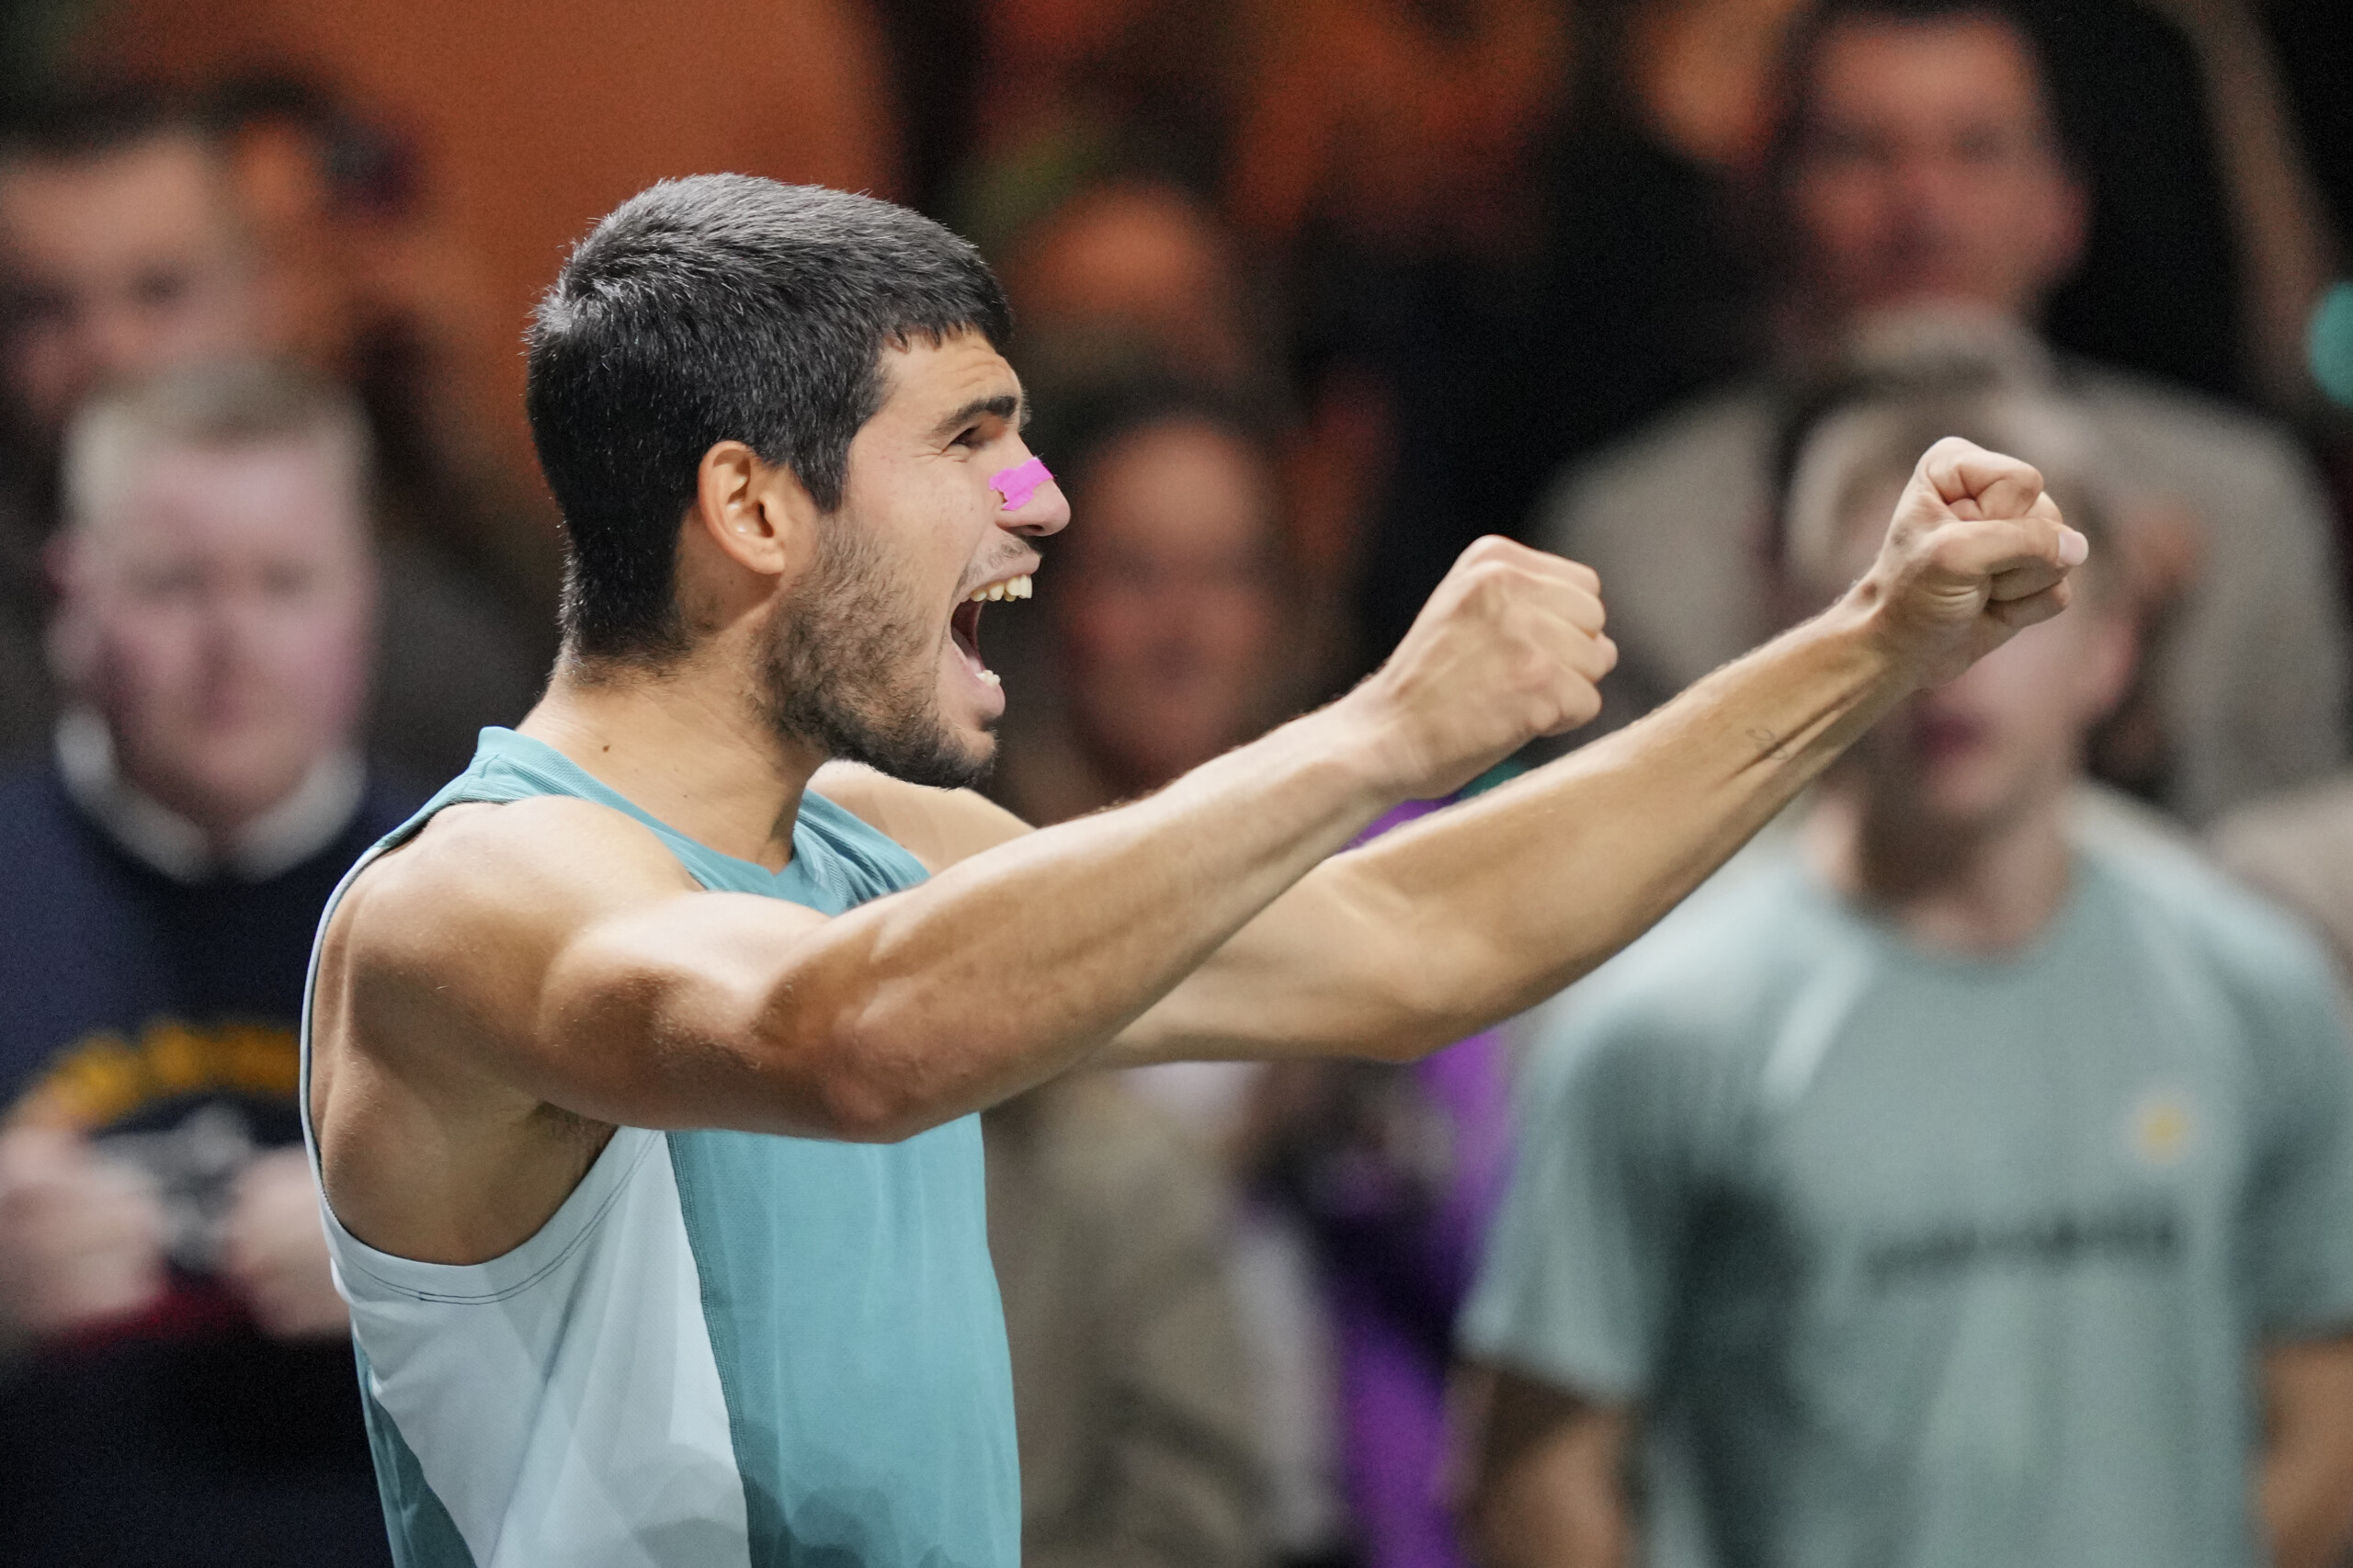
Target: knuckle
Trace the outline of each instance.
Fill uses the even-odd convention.
[[[1473,540],[1462,552],[1460,561],[1468,565],[1477,565],[1493,562],[1515,548],[1511,541],[1498,535],[1486,534]]]
[[[1465,574],[1465,587],[1468,592],[1483,599],[1493,599],[1506,593],[1518,575],[1509,566],[1490,558],[1473,563]]]

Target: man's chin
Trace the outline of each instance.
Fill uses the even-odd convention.
[[[844,759],[861,764],[903,781],[939,789],[969,789],[982,784],[992,771],[996,753],[996,739],[989,732],[944,722],[921,745],[902,737],[889,742],[870,738],[866,744],[846,746],[840,753]]]
[[[1987,780],[1949,780],[1943,787],[1923,790],[1908,802],[1907,817],[1921,836],[1955,841],[1973,841],[1996,834],[2016,821],[2025,808],[2018,790],[1999,788]]]

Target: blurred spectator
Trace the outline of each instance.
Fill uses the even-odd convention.
[[[290,290],[267,270],[239,210],[230,151],[202,117],[140,92],[51,103],[0,136],[0,389],[6,396],[7,482],[0,484],[1,567],[0,717],[15,722],[0,750],[24,750],[43,733],[56,697],[24,657],[41,619],[43,594],[34,563],[51,522],[57,442],[71,409],[94,389],[226,353],[269,355],[288,351],[294,317],[269,308]],[[480,725],[518,718],[538,689],[552,632],[534,626],[427,535],[392,530],[383,539],[383,615],[369,747],[388,767],[427,783],[462,767]],[[391,494],[444,495],[410,467],[384,474]]]
[[[2324,191],[2337,236],[2353,235],[2353,96],[2344,91],[2346,62],[2353,59],[2353,13],[2336,0],[2274,0],[2259,8],[2290,95],[2295,126],[2313,174]]]
[[[1170,180],[1202,189],[1220,165],[1233,88],[1234,0],[986,0],[949,25],[972,40],[953,58],[936,49],[926,57],[947,74],[923,80],[920,94],[941,93],[963,106],[953,125],[955,165],[942,210],[952,226],[993,256],[1012,237],[1091,184],[1127,174]],[[883,0],[889,10],[930,14],[920,26],[939,27],[936,0]]]
[[[1234,240],[1209,204],[1171,182],[1126,177],[1089,186],[1010,242],[1002,273],[1021,329],[1024,362],[1036,364],[1042,345],[1051,370],[1063,378],[1153,370],[1239,396],[1259,392],[1275,373],[1260,335],[1253,332],[1256,307]]]
[[[2353,1054],[2317,948],[2160,830],[2081,805],[2080,756],[2088,728],[2127,683],[2132,627],[2096,498],[2044,458],[2064,503],[2096,540],[2073,609],[1889,715],[1832,776],[1798,830],[1760,849],[1549,1013],[1532,1068],[1521,1162],[1461,1332],[1486,1370],[1470,1518],[1494,1564],[1830,1562],[2325,1568],[2353,1528]],[[2016,400],[1972,407],[1870,399],[1825,411],[1797,461],[1785,534],[1788,580],[1817,604],[1867,565],[1922,445],[1956,427],[2033,458],[2041,412]]]
[[[1438,1492],[1449,1325],[1469,1278],[1471,1247],[1498,1191],[1507,1123],[1502,1048],[1483,1036],[1408,1071],[1357,1066],[1157,1070],[1134,1081],[1154,1098],[1185,1097],[1201,1078],[1235,1077],[1211,1134],[1256,1199],[1233,1247],[1260,1392],[1330,1403],[1310,1420],[1268,1398],[1258,1414],[1273,1486],[1277,1543],[1292,1560],[1423,1568],[1457,1560]],[[1151,790],[1274,723],[1313,690],[1271,449],[1226,403],[1192,393],[1145,387],[1086,402],[1055,458],[1081,524],[1063,538],[1042,578],[1051,641],[1009,713],[996,786],[1002,799],[1036,822],[1056,822]]]
[[[2225,408],[2082,361],[2053,358],[2024,332],[2082,253],[2087,194],[2058,142],[2030,37],[1993,0],[1828,0],[1805,21],[1791,56],[1792,95],[1771,186],[1791,251],[1784,312],[1795,348],[1776,371],[1681,411],[1564,477],[1541,508],[1531,530],[1539,542],[1594,565],[1608,585],[1621,663],[1608,685],[1605,724],[1630,721],[1772,630],[1775,615],[1761,571],[1779,430],[1824,371],[1907,358],[1948,356],[1956,332],[2014,375],[2062,392],[2115,456],[2123,511],[2172,517],[2188,543],[2177,631],[2151,675],[2163,727],[2154,778],[2133,780],[2192,819],[2325,771],[2344,752],[2346,637],[2325,501],[2310,466],[2279,431]]]
[[[21,754],[46,741],[54,704],[40,642],[48,614],[48,590],[40,553],[50,527],[56,437],[77,401],[102,371],[132,375],[164,362],[233,351],[256,332],[255,309],[231,233],[224,172],[192,128],[138,118],[108,157],[95,153],[117,136],[109,116],[95,110],[44,131],[0,139],[0,282],[5,282],[5,417],[0,417],[0,755]]]
[[[18,915],[0,929],[0,1091],[13,1106],[0,1141],[0,1328],[20,1349],[0,1389],[0,1562],[366,1563],[389,1562],[341,1305],[334,1290],[297,1116],[299,1006],[311,937],[330,890],[358,854],[407,810],[369,780],[354,745],[366,690],[374,582],[364,494],[366,430],[349,401],[282,371],[215,367],[100,397],[68,437],[55,652],[68,703],[51,764],[0,781],[0,900]]]
[[[1528,176],[1564,82],[1569,51],[1568,8],[1551,0],[1460,0],[1445,6],[1380,0],[1284,0],[1250,6],[1250,78],[1231,165],[1231,205],[1244,233],[1284,250],[1321,241],[1389,256],[1511,254],[1530,240]]]
[[[2257,394],[2285,413],[2302,410],[2310,395],[2294,351],[2295,332],[2325,270],[2328,223],[2291,137],[2278,72],[2263,43],[2261,8],[2293,40],[2293,2],[2259,7],[2243,0],[2072,0],[2066,6],[2011,5],[2008,11],[2043,53],[2054,107],[2072,151],[2092,176],[2093,228],[2082,263],[2050,302],[2047,324],[2055,341],[2073,350],[2229,395]],[[1623,73],[1638,121],[1665,146],[1727,180],[1745,180],[1769,159],[1776,119],[1774,68],[1804,0],[1631,0],[1624,7]]]
[[[1102,389],[1159,381],[1207,390],[1224,404],[1278,415],[1289,412],[1290,376],[1269,284],[1230,226],[1208,202],[1172,180],[1129,176],[1087,186],[1008,242],[1002,271],[1022,332],[1014,357],[1043,407],[1083,406]],[[1313,627],[1319,676],[1335,676],[1348,659],[1345,607],[1358,568],[1362,529],[1385,482],[1390,426],[1384,411],[1341,378],[1330,378],[1297,418],[1262,420],[1282,427],[1262,442],[1279,469],[1286,499],[1284,533],[1300,606]]]
[[[1351,665],[1368,665],[1387,653],[1456,555],[1478,534],[1510,528],[1524,511],[1524,494],[1499,506],[1516,472],[1530,338],[1549,321],[1545,154],[1563,110],[1572,56],[1571,8],[1551,0],[1492,0],[1262,3],[1251,5],[1244,95],[1226,183],[1226,204],[1242,236],[1280,271],[1291,309],[1308,427],[1355,476],[1358,494],[1340,516],[1361,515],[1365,538],[1338,540],[1335,556],[1349,571],[1360,638]]]
[[[437,223],[424,221],[419,162],[408,144],[301,77],[261,75],[234,78],[207,93],[208,119],[228,156],[240,219],[256,265],[270,340],[288,357],[355,390],[368,412],[377,456],[379,527],[408,547],[427,549],[491,591],[530,627],[552,629],[560,569],[554,519],[500,469],[486,437],[489,389],[472,384],[467,339],[512,334],[489,303],[472,258]]]
[[[1143,387],[1061,400],[1077,405],[1058,418],[1064,439],[1050,448],[1051,427],[1039,433],[1083,523],[1054,545],[1038,608],[1050,619],[1043,655],[1016,661],[1006,678],[1020,699],[1008,706],[994,793],[1029,822],[1055,824],[1149,790],[1260,733],[1298,708],[1313,688],[1315,647],[1304,638],[1287,557],[1281,494],[1272,449],[1244,415],[1223,400],[1177,390]]]
[[[1108,1077],[1082,1075],[1052,1082],[984,1114],[991,1249],[1004,1298],[1017,1395],[1024,1517],[1022,1561],[1031,1568],[1254,1568],[1266,1561],[1259,1463],[1250,1381],[1224,1268],[1225,1191],[1206,1160],[1159,1113]]]

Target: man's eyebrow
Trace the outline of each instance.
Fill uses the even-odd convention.
[[[977,418],[991,415],[1016,423],[1017,427],[1027,427],[1030,412],[1029,407],[1019,394],[1001,393],[971,401],[940,421],[932,433],[935,439],[946,439]]]

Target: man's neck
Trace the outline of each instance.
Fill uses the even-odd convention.
[[[828,759],[815,749],[777,736],[743,670],[713,659],[690,659],[655,672],[603,670],[588,673],[568,653],[558,665],[547,693],[517,728],[560,751],[587,772],[674,829],[722,853],[779,869],[790,859],[792,827],[810,778]]]
[[[2072,855],[2067,832],[2064,790],[2019,811],[2002,823],[1972,833],[1933,834],[1879,811],[1857,789],[1828,790],[1806,824],[1805,843],[1815,869],[1842,896],[1882,914],[1925,948],[1988,957],[2014,951],[2032,941],[2055,916],[2070,887]]]
[[[2039,334],[2036,311],[2014,309],[1994,301],[1953,298],[1866,306],[1839,303],[1802,293],[1783,299],[1773,321],[1774,333],[1782,363],[1808,380],[1875,369],[1899,369],[1950,359],[1981,360],[2028,385],[2047,383],[2057,373],[2051,348]]]

